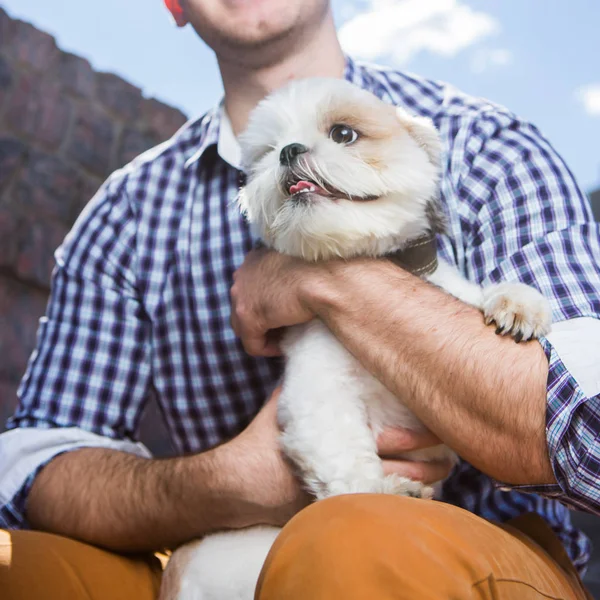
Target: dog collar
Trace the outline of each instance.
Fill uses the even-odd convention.
[[[434,233],[430,232],[412,240],[406,247],[395,252],[385,255],[386,258],[405,270],[417,276],[431,275],[438,266],[436,237]]]

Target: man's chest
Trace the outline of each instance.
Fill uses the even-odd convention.
[[[152,236],[140,237],[140,268],[144,306],[151,330],[152,381],[174,442],[181,452],[197,451],[220,442],[236,434],[255,414],[274,386],[281,370],[280,361],[253,358],[247,355],[230,326],[231,305],[229,292],[235,269],[239,267],[255,242],[246,223],[237,206],[238,172],[219,163],[210,173],[203,173],[167,205],[149,214],[140,226],[140,235],[147,229],[154,231]]]
[[[234,273],[256,242],[237,204],[239,172],[218,160],[212,169],[202,171],[170,202],[154,208],[151,203],[140,228],[140,270],[144,304],[152,330],[151,341],[153,383],[175,443],[183,451],[196,451],[233,436],[252,418],[275,385],[283,367],[281,361],[254,358],[247,355],[231,327],[230,289]],[[444,240],[440,240],[442,255],[447,254]]]

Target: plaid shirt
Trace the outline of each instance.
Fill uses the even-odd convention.
[[[247,356],[229,325],[231,276],[255,242],[234,201],[242,173],[217,153],[222,110],[218,108],[188,124],[169,141],[143,155],[109,178],[82,214],[58,251],[47,316],[41,320],[37,344],[19,391],[20,403],[0,441],[0,526],[27,527],[23,506],[35,474],[52,456],[84,446],[107,446],[148,455],[134,442],[144,404],[151,395],[156,395],[176,449],[181,453],[198,452],[238,433],[259,409],[281,373],[281,361]],[[600,233],[588,204],[563,161],[537,129],[501,107],[463,94],[450,86],[382,68],[347,61],[346,77],[384,100],[433,119],[440,132],[444,148],[442,198],[449,225],[448,234],[438,238],[440,254],[473,280],[484,283],[517,279],[537,287],[552,303],[554,321],[600,319]],[[600,397],[591,396],[562,359],[550,337],[540,340],[549,360],[547,431],[548,448],[558,485],[526,489],[503,488],[465,462],[459,465],[443,487],[444,500],[500,523],[530,510],[541,514],[559,535],[576,565],[582,570],[591,552],[587,538],[572,526],[564,503],[591,511],[600,510]]]

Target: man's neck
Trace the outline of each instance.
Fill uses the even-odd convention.
[[[311,77],[343,77],[345,65],[345,59],[337,38],[332,18],[330,14],[317,31],[313,31],[310,39],[304,40],[280,55],[275,61],[269,62],[268,66],[253,68],[242,62],[218,59],[225,92],[225,107],[236,136],[245,129],[249,114],[261,99],[290,80]]]

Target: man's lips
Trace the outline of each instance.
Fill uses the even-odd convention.
[[[329,195],[329,193],[323,188],[311,182],[305,180],[301,180],[289,186],[289,191],[290,195],[292,195],[303,192],[310,192],[315,193],[321,195]]]

